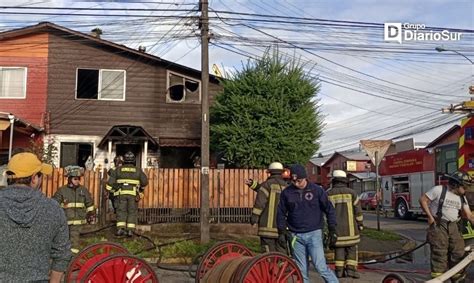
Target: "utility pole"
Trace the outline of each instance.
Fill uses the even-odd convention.
[[[208,48],[209,34],[208,1],[209,0],[200,0],[199,5],[201,13],[200,21],[201,35],[201,183],[201,189],[200,226],[201,244],[208,243],[210,239],[209,228],[209,97],[208,93],[209,73],[209,52]]]

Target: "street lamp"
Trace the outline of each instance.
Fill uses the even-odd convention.
[[[12,113],[8,114],[8,118],[10,123],[10,132],[9,149],[9,154],[8,156],[10,161],[12,155],[13,139],[13,135],[14,127],[15,117]]]
[[[439,52],[441,52],[450,51],[455,53],[461,56],[462,56],[470,62],[470,63],[474,65],[474,62],[469,58],[463,54],[455,50],[450,49],[446,49],[442,47],[436,47],[435,50]]]

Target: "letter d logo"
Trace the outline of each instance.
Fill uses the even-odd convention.
[[[402,30],[401,23],[384,23],[384,40],[387,41],[396,41],[401,44],[402,42]]]

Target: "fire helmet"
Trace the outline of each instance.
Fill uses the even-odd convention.
[[[84,168],[79,166],[73,165],[68,165],[70,166],[66,166],[64,170],[66,178],[67,177],[80,177],[84,175]]]
[[[125,153],[124,158],[124,163],[129,164],[134,164],[135,162],[135,156],[133,152],[129,151]]]
[[[333,170],[331,176],[333,178],[347,178],[347,173],[342,170]]]
[[[466,173],[462,171],[456,171],[448,175],[444,175],[447,177],[450,184],[459,186],[472,185],[473,182],[471,176]]]

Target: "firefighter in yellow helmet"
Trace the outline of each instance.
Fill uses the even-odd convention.
[[[144,172],[135,166],[135,155],[129,151],[124,156],[124,165],[120,166],[112,171],[106,186],[106,190],[113,192],[115,199],[115,204],[117,221],[116,225],[117,227],[116,236],[119,237],[125,236],[132,237],[137,223],[138,202],[143,195],[144,187],[148,185],[148,179]]]
[[[92,222],[95,216],[95,212],[94,203],[91,195],[87,188],[81,185],[81,178],[84,173],[84,168],[77,166],[68,166],[64,168],[67,179],[67,184],[59,188],[57,192],[53,195],[53,199],[59,202],[60,206],[63,208],[66,215],[69,228],[69,232],[71,243],[71,250],[74,254],[79,252],[79,242],[81,229],[84,224]]]
[[[276,224],[276,219],[277,209],[281,193],[287,185],[286,181],[281,177],[284,170],[282,163],[274,162],[269,165],[267,172],[271,175],[264,182],[258,185],[256,199],[252,210],[251,221],[252,225],[258,224],[258,235],[260,236],[262,252],[278,251],[279,252],[286,253],[286,246],[281,246],[278,242],[278,232]]]

